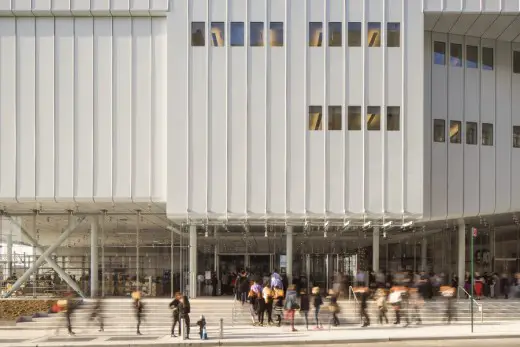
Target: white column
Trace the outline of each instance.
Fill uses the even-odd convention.
[[[189,278],[190,298],[197,298],[197,285],[198,287],[197,280],[197,231],[195,225],[190,225],[189,252],[189,272],[190,276]]]
[[[93,217],[91,221],[91,258],[90,256],[91,261],[90,268],[90,295],[92,299],[97,295],[98,289],[98,267],[99,263],[98,250],[98,217]]]
[[[464,284],[465,271],[466,253],[465,229],[465,224],[463,219],[458,221],[458,271],[457,276],[458,274],[459,285],[463,286]]]
[[[293,277],[293,227],[291,226],[287,226],[286,231],[286,259],[287,263],[286,268],[286,273],[288,280],[289,285],[293,284],[292,283]]]
[[[421,271],[427,271],[427,241],[426,237],[424,237],[421,242]]]
[[[6,254],[7,258],[7,271],[4,277],[7,278],[11,276],[12,276],[13,268],[13,248],[12,235],[10,230],[9,229],[9,233],[7,236]]]
[[[379,265],[380,255],[379,251],[380,237],[379,231],[380,231],[378,227],[374,227],[373,230],[373,249],[372,270],[375,272],[379,271]]]

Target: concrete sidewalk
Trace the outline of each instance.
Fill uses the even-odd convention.
[[[267,327],[249,328],[230,328],[225,330],[223,339],[219,341],[217,330],[208,331],[209,340],[205,341],[198,340],[197,328],[192,328],[191,340],[182,340],[178,338],[172,338],[161,331],[143,326],[142,331],[144,336],[136,336],[134,331],[123,331],[98,333],[95,329],[89,330],[77,330],[75,337],[68,337],[64,329],[57,337],[50,331],[29,331],[5,330],[0,332],[0,347],[51,346],[147,346],[192,346],[196,345],[213,346],[232,346],[301,345],[317,345],[359,343],[372,343],[390,341],[405,341],[471,339],[520,338],[520,322],[513,323],[489,324],[477,324],[472,334],[468,325],[431,325],[411,326],[406,328],[394,326],[374,326],[367,328],[352,325],[336,328],[316,331],[301,329],[296,332],[291,332],[286,328]]]

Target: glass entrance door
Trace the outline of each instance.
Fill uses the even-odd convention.
[[[505,274],[509,275],[518,271],[518,267],[517,264],[518,262],[516,258],[496,258],[495,261],[495,266],[494,268],[496,273],[501,274]]]

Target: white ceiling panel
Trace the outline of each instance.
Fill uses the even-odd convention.
[[[500,15],[492,14],[486,14],[484,15],[480,15],[470,28],[466,34],[466,35],[471,36],[480,37],[484,34],[497,18]]]
[[[460,14],[446,14],[446,13],[441,15],[439,19],[435,25],[433,31],[444,33],[448,33],[459,18]]]
[[[498,40],[505,41],[512,41],[519,35],[520,31],[520,17],[517,16],[515,20],[508,26],[498,38]]]
[[[482,36],[483,38],[490,39],[497,39],[514,21],[517,17],[516,16],[506,15],[501,15],[489,26],[488,30],[486,30]]]
[[[440,15],[440,13],[425,13],[424,22],[424,29],[427,31],[432,31],[435,25],[439,19]]]
[[[465,35],[478,18],[481,15],[477,14],[462,14],[458,19],[451,29],[451,33],[457,35]]]

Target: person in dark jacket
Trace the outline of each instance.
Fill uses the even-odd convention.
[[[134,309],[136,314],[137,324],[137,335],[142,335],[140,331],[140,327],[142,319],[143,311],[143,305],[140,298],[136,298],[138,299],[134,299]]]
[[[103,332],[104,330],[104,323],[102,311],[102,297],[98,296],[91,314],[89,320],[89,321],[93,321],[95,319],[98,321],[99,325],[99,332]]]
[[[78,301],[77,303],[74,299],[73,301],[72,295],[67,298],[66,313],[65,311],[66,316],[68,333],[70,336],[75,335],[73,331],[72,330],[71,317],[73,313],[74,313],[78,306]]]
[[[237,279],[238,285],[237,287],[239,288],[238,292],[240,293],[239,295],[242,305],[244,305],[247,299],[250,286],[247,273],[244,270],[238,277]]]
[[[313,299],[313,305],[315,309],[315,317],[316,325],[315,329],[322,329],[322,324],[320,324],[319,317],[320,310],[322,305],[323,305],[323,300],[321,295],[320,290],[317,286],[312,289]]]
[[[308,331],[308,314],[310,309],[310,305],[309,298],[305,289],[302,289],[300,293],[300,312],[303,316],[305,320],[306,328]]]
[[[175,328],[178,323],[178,331],[179,337],[181,334],[180,309],[181,310],[182,308],[181,298],[181,294],[177,292],[175,295],[174,300],[169,304],[169,308],[172,309],[172,315],[173,321],[171,331],[171,337],[176,337],[175,332]]]
[[[180,313],[181,314],[181,318],[184,320],[185,324],[185,334],[186,339],[189,339],[190,327],[190,315],[189,317],[190,311],[190,305],[189,300],[187,296],[183,296],[181,301],[182,305],[182,309]]]

